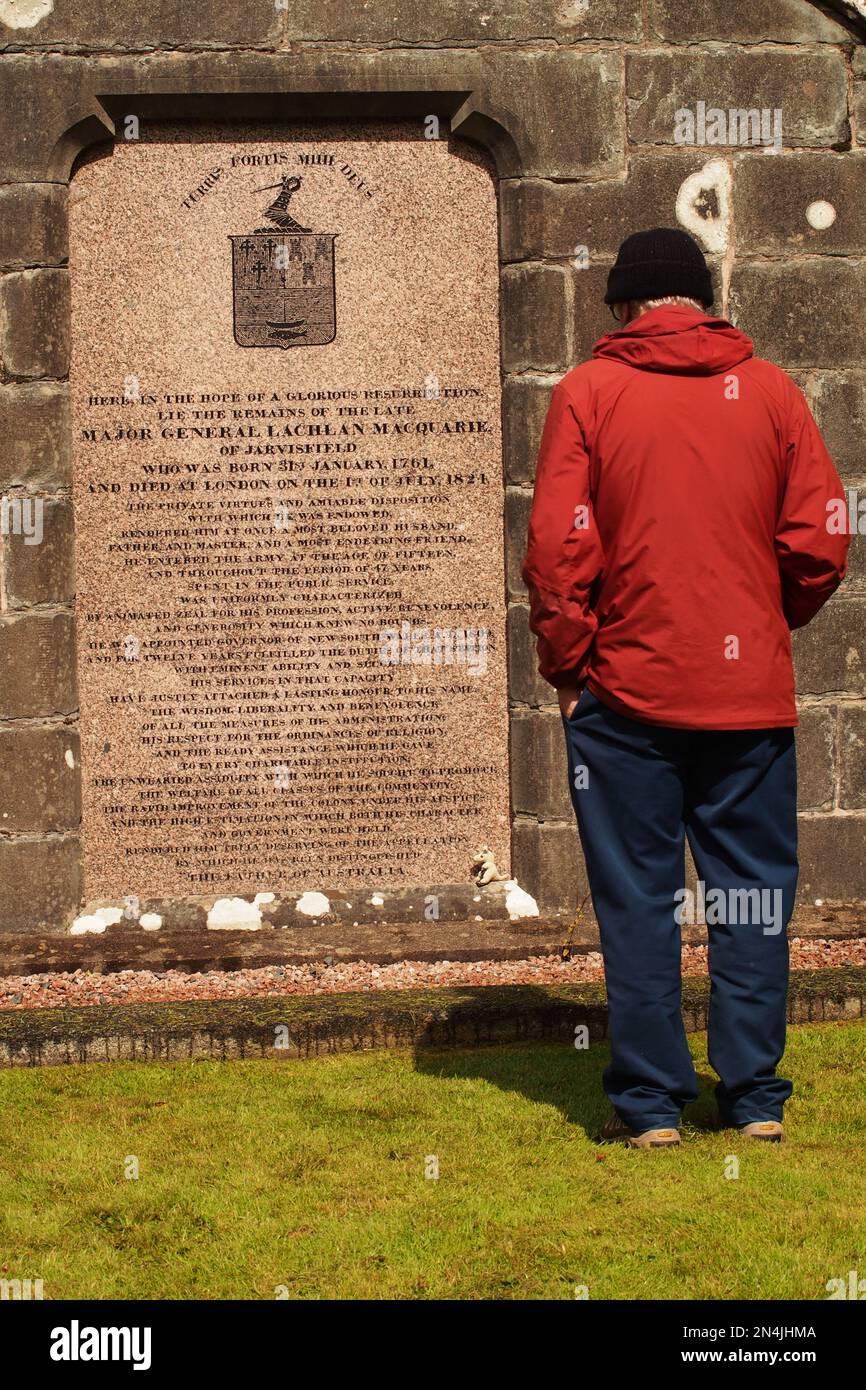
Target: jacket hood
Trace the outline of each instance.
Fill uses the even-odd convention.
[[[753,355],[753,342],[726,320],[684,306],[664,305],[647,312],[625,327],[609,332],[596,342],[593,348],[593,357],[613,359],[642,370],[699,375],[711,375],[730,369]]]

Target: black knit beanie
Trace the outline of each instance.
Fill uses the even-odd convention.
[[[685,231],[673,228],[656,228],[632,234],[621,244],[616,261],[609,274],[605,303],[610,304],[629,301],[679,296],[695,299],[708,308],[713,304],[714,294],[710,274],[703,254],[697,242]]]

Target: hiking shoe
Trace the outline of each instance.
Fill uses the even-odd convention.
[[[752,1122],[737,1126],[738,1132],[745,1137],[762,1141],[778,1143],[784,1139],[784,1129],[782,1123],[774,1120],[765,1120]]]
[[[605,1123],[599,1135],[599,1143],[613,1143],[622,1142],[633,1148],[675,1147],[680,1145],[680,1134],[676,1127],[654,1129],[638,1132],[634,1131],[623,1122],[615,1111]]]

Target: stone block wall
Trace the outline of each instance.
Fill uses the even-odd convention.
[[[866,4],[801,0],[510,0],[488,8],[444,0],[374,0],[360,7],[341,0],[255,0],[248,5],[72,1],[0,0],[0,497],[44,499],[45,541],[38,547],[6,534],[0,545],[0,931],[63,931],[81,903],[70,450],[66,384],[70,336],[65,204],[75,154],[93,140],[110,138],[125,110],[153,120],[228,113],[291,119],[303,114],[442,116],[453,133],[491,149],[500,181],[501,295],[515,874],[544,905],[572,905],[586,890],[567,796],[554,693],[537,678],[520,570],[537,444],[551,387],[611,324],[600,296],[618,244],[631,230],[678,221],[697,235],[711,256],[720,309],[754,337],[758,351],[791,371],[808,395],[846,486],[866,499],[866,365],[861,328],[866,300]],[[866,583],[863,535],[852,545],[851,576],[817,621],[795,639],[801,704],[801,891],[804,902],[866,900]],[[719,108],[782,110],[782,150],[677,143],[676,111],[700,103]]]
[[[561,772],[561,736],[553,692],[537,678],[518,563],[531,495],[533,463],[551,387],[611,325],[600,295],[619,242],[629,231],[652,225],[683,225],[700,239],[713,264],[718,310],[753,336],[757,351],[789,370],[807,394],[847,490],[866,500],[866,357],[857,324],[866,306],[866,125],[864,52],[840,19],[803,3],[739,5],[656,0],[644,7],[641,37],[622,46],[625,137],[619,177],[508,179],[501,185],[505,293],[516,301],[505,358],[509,541],[514,719],[512,750],[534,773],[513,776],[518,830],[533,847],[537,876],[556,874],[558,897],[575,901],[586,889]],[[866,535],[852,540],[849,577],[823,613],[794,639],[800,701],[800,895],[804,905],[866,898],[866,821],[861,780],[866,759]],[[784,140],[779,153],[733,146],[691,147],[677,144],[675,112],[702,102],[721,109],[780,108]]]

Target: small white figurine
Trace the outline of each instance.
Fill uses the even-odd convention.
[[[472,861],[473,870],[472,871],[475,882],[478,886],[485,886],[494,881],[505,881],[507,876],[499,872],[492,852],[486,845],[476,851]]]

